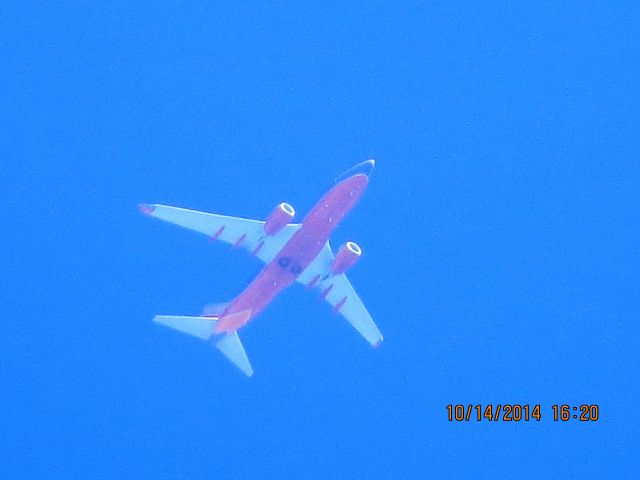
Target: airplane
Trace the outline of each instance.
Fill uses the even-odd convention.
[[[253,370],[237,332],[266,308],[280,292],[295,282],[301,283],[309,289],[318,291],[321,298],[331,304],[334,313],[340,313],[372,346],[377,347],[384,338],[345,274],[361,258],[362,250],[355,242],[349,241],[342,245],[335,256],[328,240],[330,235],[347,213],[351,210],[366,188],[375,164],[375,160],[366,160],[347,170],[335,180],[335,184],[310,211],[301,223],[290,223],[295,215],[294,207],[287,203],[280,203],[264,221],[215,214],[158,204],[140,204],[139,209],[144,214],[206,235],[213,241],[219,240],[246,250],[266,264],[256,278],[231,302],[206,306],[200,316],[184,316],[156,315],[153,320],[158,323],[210,342],[246,375],[252,377]]]

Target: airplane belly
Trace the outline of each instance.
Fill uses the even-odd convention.
[[[346,214],[353,206],[366,186],[368,179],[363,175],[358,175],[340,183],[327,193],[323,198],[307,215],[299,229],[270,263],[262,270],[258,276],[230,305],[216,326],[216,332],[237,330],[258,314],[284,289],[293,283],[322,250],[331,233]]]

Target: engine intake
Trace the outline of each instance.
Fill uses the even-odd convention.
[[[264,231],[266,235],[274,235],[281,231],[293,218],[295,215],[295,210],[289,203],[282,202],[271,212],[264,225]]]
[[[331,272],[336,275],[344,273],[354,265],[359,259],[362,253],[362,251],[358,244],[350,241],[341,246],[331,266]]]

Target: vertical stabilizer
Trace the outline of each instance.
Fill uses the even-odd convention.
[[[245,374],[250,377],[253,375],[253,371],[243,346],[236,331],[234,331],[226,334],[215,342],[215,347],[220,351]]]
[[[219,317],[223,314],[227,307],[228,307],[229,303],[216,303],[210,304],[205,306],[202,311],[201,315],[207,317]]]

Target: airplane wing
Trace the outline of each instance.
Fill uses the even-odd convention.
[[[230,244],[237,248],[243,248],[267,264],[271,261],[299,228],[301,224],[289,224],[275,235],[265,235],[263,228],[265,222],[261,221],[209,213],[158,204],[151,205],[140,205],[140,210],[147,215],[206,235],[212,240],[220,240]]]
[[[369,313],[347,278],[345,274],[332,275],[330,269],[332,263],[335,258],[328,241],[321,252],[307,268],[301,274],[297,281],[305,285],[313,284],[315,278],[320,278],[315,285],[321,296],[333,307],[335,312],[339,312],[369,343],[375,347],[382,341],[383,337]]]

